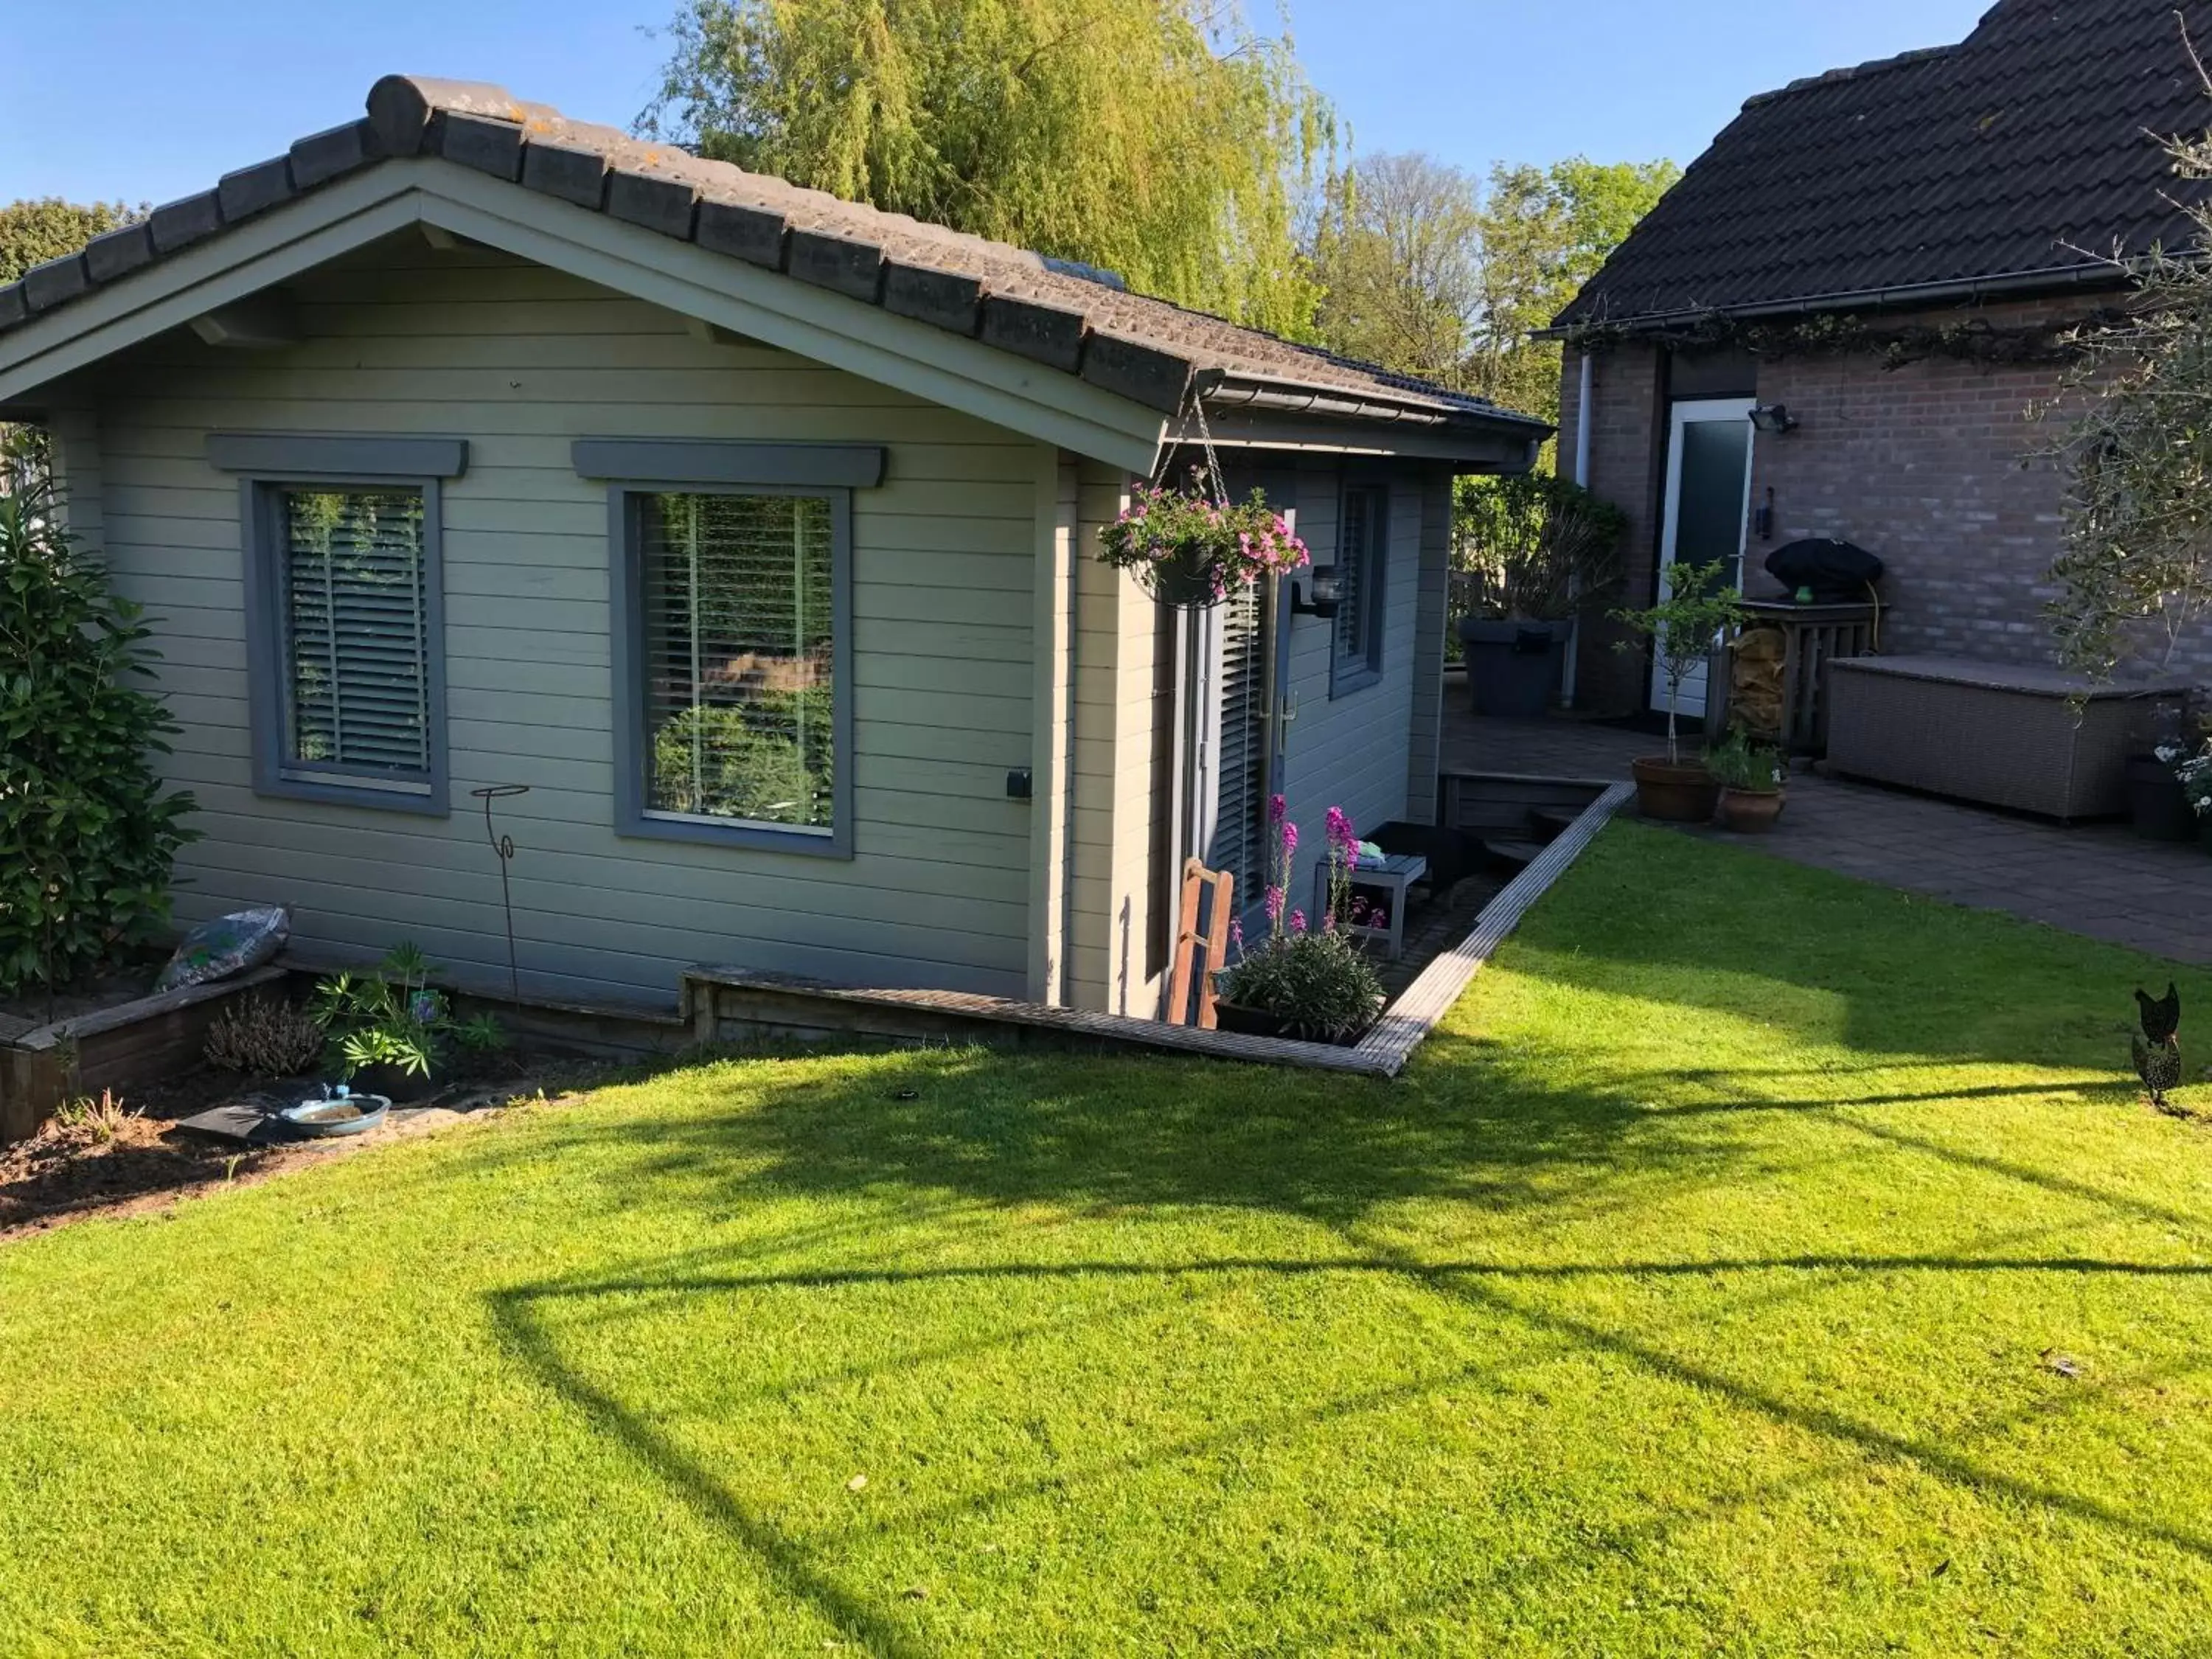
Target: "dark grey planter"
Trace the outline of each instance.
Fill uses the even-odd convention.
[[[1528,718],[1544,715],[1556,703],[1561,684],[1565,652],[1572,625],[1570,622],[1525,622],[1465,617],[1458,623],[1473,713],[1479,714]]]

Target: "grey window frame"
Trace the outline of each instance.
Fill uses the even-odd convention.
[[[852,489],[837,484],[687,479],[623,478],[609,486],[609,518],[615,773],[615,830],[617,836],[754,849],[819,858],[849,860],[854,856],[854,719],[852,583]],[[646,810],[645,764],[650,752],[643,674],[643,567],[640,553],[642,497],[671,494],[826,499],[831,513],[832,733],[836,749],[831,823],[826,833],[821,830],[656,815]]]
[[[1328,619],[1330,632],[1330,698],[1334,700],[1368,689],[1382,681],[1387,623],[1391,505],[1390,479],[1384,473],[1358,471],[1346,473],[1339,493],[1337,566],[1340,590],[1350,574],[1344,550],[1354,494],[1371,494],[1378,505],[1364,552],[1364,568],[1361,572],[1362,620],[1366,637],[1355,651],[1344,650],[1334,617]]]
[[[437,817],[450,817],[442,536],[443,483],[465,471],[468,447],[460,440],[276,434],[210,434],[205,445],[208,460],[216,470],[240,473],[252,787],[255,794]],[[286,755],[285,680],[288,659],[278,497],[285,489],[417,490],[423,505],[425,687],[428,768],[419,779],[399,781],[386,772],[296,763]]]

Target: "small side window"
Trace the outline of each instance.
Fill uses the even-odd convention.
[[[1343,492],[1337,556],[1340,605],[1334,621],[1330,694],[1334,698],[1377,683],[1382,674],[1389,526],[1387,489],[1379,483],[1349,484]]]

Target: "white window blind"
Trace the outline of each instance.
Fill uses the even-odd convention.
[[[1214,762],[1217,811],[1206,861],[1209,867],[1236,876],[1235,904],[1243,912],[1259,902],[1264,892],[1271,851],[1267,819],[1268,681],[1267,611],[1258,583],[1238,586],[1218,609],[1221,631],[1219,738]]]
[[[276,492],[283,596],[286,761],[300,769],[427,779],[430,768],[428,624],[422,494],[410,489],[286,489]]]
[[[639,498],[645,811],[650,816],[772,825],[828,835],[834,825],[837,764],[835,740],[833,514],[826,496],[659,494]]]

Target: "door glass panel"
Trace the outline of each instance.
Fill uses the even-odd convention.
[[[1740,586],[1750,432],[1750,422],[1740,416],[1729,420],[1689,422],[1683,426],[1674,561],[1686,566],[1725,561],[1731,584]]]

